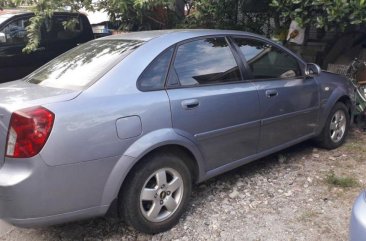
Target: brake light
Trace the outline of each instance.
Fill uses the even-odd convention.
[[[7,157],[20,158],[26,158],[34,156],[38,154],[41,150],[45,144],[51,132],[55,116],[52,112],[43,107],[34,107],[30,108],[24,109],[12,113],[7,137],[6,154]]]

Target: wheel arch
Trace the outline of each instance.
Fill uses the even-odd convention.
[[[320,116],[319,127],[317,133],[318,134],[321,132],[332,109],[336,103],[340,102],[346,105],[347,106],[350,117],[352,117],[352,103],[351,99],[342,89],[338,88],[336,89],[335,89],[333,93],[323,105],[321,108],[321,112],[319,113],[325,113]]]
[[[341,103],[345,104],[348,109],[349,116],[352,117],[352,102],[350,97],[346,95],[344,95],[340,97],[336,102],[337,104],[337,102],[341,102]]]
[[[188,139],[177,134],[172,130],[166,129],[164,130],[158,130],[144,136],[132,144],[121,157],[117,162],[110,175],[105,185],[104,191],[101,202],[102,205],[111,205],[118,197],[120,191],[126,183],[124,182],[128,176],[132,173],[137,164],[141,163],[147,155],[150,155],[158,152],[167,151],[172,152],[185,157],[184,160],[191,171],[194,182],[199,182],[204,178],[205,172],[202,155],[196,145]]]
[[[186,164],[190,171],[192,175],[192,179],[195,184],[199,179],[199,172],[200,168],[197,162],[196,158],[190,149],[189,149],[185,146],[178,144],[167,144],[158,147],[145,154],[134,166],[130,171],[131,172],[136,165],[142,161],[146,156],[154,154],[161,152],[168,152],[183,157],[184,163]]]

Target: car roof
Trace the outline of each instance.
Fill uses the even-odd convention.
[[[0,16],[3,15],[10,15],[8,16],[12,15],[13,16],[26,13],[28,13],[31,11],[24,9],[2,9],[4,10],[0,10]]]
[[[169,30],[156,30],[148,31],[132,32],[109,36],[101,39],[120,40],[133,40],[148,41],[157,38],[161,38],[162,41],[166,36],[166,38],[174,36],[178,39],[181,40],[185,38],[191,38],[204,36],[215,35],[240,35],[255,36],[259,37],[261,36],[250,33],[241,31],[228,30],[206,29],[171,29]]]
[[[175,44],[186,41],[190,39],[205,37],[228,36],[226,35],[235,36],[242,36],[249,37],[262,40],[268,42],[277,47],[281,49],[284,49],[292,55],[301,62],[305,63],[300,57],[290,51],[280,44],[270,40],[263,36],[256,34],[248,32],[233,30],[207,29],[172,29],[168,30],[157,30],[147,31],[131,32],[114,35],[100,38],[93,41],[112,40],[135,40],[145,42],[143,45],[145,45],[148,47],[143,51],[149,51],[153,48],[161,52]]]
[[[27,9],[2,9],[4,10],[0,10],[0,17],[2,17],[6,16],[10,18],[15,16],[28,14],[32,15],[35,14],[31,11]],[[71,15],[85,15],[84,13],[78,12],[59,11],[58,11],[54,12],[54,15],[60,15],[64,14]]]
[[[2,20],[4,21],[0,21],[2,22],[12,18],[15,16],[25,14],[30,13],[30,12],[24,9],[3,9],[5,10],[0,10],[0,18],[4,19]]]
[[[30,17],[34,16],[34,13],[33,12],[26,9],[6,9],[4,10],[0,10],[0,26],[6,24],[13,19],[19,17]],[[65,11],[63,12],[54,12],[53,16],[77,16],[84,15],[85,17],[85,14],[77,12],[69,12]]]

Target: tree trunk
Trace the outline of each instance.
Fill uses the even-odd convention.
[[[183,0],[175,0],[175,10],[176,14],[179,19],[183,19],[185,16],[185,1]]]

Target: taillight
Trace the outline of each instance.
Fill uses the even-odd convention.
[[[26,158],[34,156],[38,154],[41,150],[45,144],[50,134],[53,124],[55,116],[52,112],[43,107],[33,107],[31,108],[23,109],[12,113],[8,132],[6,150],[6,156],[16,158]]]

